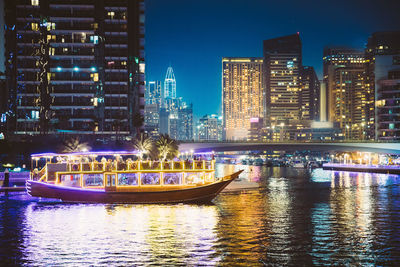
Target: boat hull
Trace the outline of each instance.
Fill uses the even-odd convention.
[[[27,191],[31,196],[38,197],[58,199],[67,202],[81,202],[104,203],[143,203],[141,204],[152,203],[205,203],[209,202],[213,199],[230,183],[239,176],[242,171],[240,171],[226,177],[220,181],[207,185],[181,189],[161,191],[140,191],[130,192],[106,191],[103,189],[86,189],[67,187],[29,180],[26,185]]]

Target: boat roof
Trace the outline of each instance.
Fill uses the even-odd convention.
[[[54,153],[50,152],[46,153],[30,154],[32,158],[38,158],[53,157],[64,156],[68,157],[69,156],[92,156],[90,155],[97,156],[105,156],[110,155],[108,156],[127,155],[139,155],[138,151],[134,150],[136,151],[93,151],[81,152],[61,153]]]
[[[136,150],[132,150],[134,151],[89,151],[81,152],[61,153],[57,153],[49,152],[43,153],[31,154],[31,158],[49,158],[62,156],[66,157],[71,156],[108,156],[133,155],[137,155],[140,153]],[[190,154],[197,155],[211,155],[215,153],[213,152],[198,152],[196,153],[192,153]],[[184,153],[186,152],[182,152],[180,153]]]

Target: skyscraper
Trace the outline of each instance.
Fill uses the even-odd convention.
[[[146,105],[151,104],[158,104],[159,107],[161,107],[162,95],[162,86],[161,81],[149,81],[146,88],[145,99],[145,101]]]
[[[164,87],[162,93],[161,107],[159,110],[159,133],[164,134],[168,134],[172,138],[178,140],[187,141],[193,139],[193,109],[192,104],[188,105],[183,101],[182,97],[176,97],[176,82],[172,67],[168,67],[164,82]]]
[[[299,108],[299,100],[301,87],[299,79],[299,72],[302,65],[302,47],[299,34],[289,35],[263,41],[263,51],[264,59],[263,64],[264,82],[264,86],[266,94],[266,119],[267,125],[274,126],[292,120],[298,120],[302,117]]]
[[[212,114],[214,115],[206,115],[199,119],[197,126],[197,139],[200,141],[217,141],[221,140],[222,134],[221,135],[220,130],[222,127],[222,122],[220,118],[217,117],[219,116]]]
[[[362,69],[364,68],[364,55],[363,51],[355,49],[344,47],[325,47],[323,54],[323,80],[326,86],[327,102],[327,110],[328,120],[332,122],[335,120],[335,90],[337,83],[335,79],[335,72],[337,68],[341,68],[345,67],[349,68]]]
[[[300,86],[299,107],[301,113],[300,118],[303,120],[315,120],[320,121],[320,83],[316,74],[313,67],[307,66],[302,66],[299,73],[299,77],[301,88]]]
[[[376,139],[389,140],[399,140],[400,131],[399,104],[399,90],[400,52],[400,31],[394,32],[377,32],[372,34],[368,41],[367,47],[365,52],[366,56],[366,65],[367,79],[366,86],[371,93],[368,100],[371,104],[369,109],[370,113],[368,117],[375,125],[370,132],[370,135]]]
[[[138,126],[134,118],[144,111],[144,0],[127,1],[93,0],[72,0],[67,3],[54,0],[36,0],[26,1],[5,1],[6,61],[7,88],[10,93],[11,126],[16,134],[43,134],[61,131],[73,134],[92,134],[109,135],[118,132],[125,135],[134,134]]]
[[[163,98],[165,99],[172,98],[170,99],[175,99],[176,97],[176,82],[173,70],[171,66],[169,67],[168,67],[164,82],[164,93]]]
[[[222,97],[223,105],[223,120],[226,140],[246,140],[250,129],[250,119],[255,117],[262,118],[264,115],[264,100],[265,94],[262,86],[263,60],[260,58],[222,58],[222,83],[223,93]]]
[[[151,137],[156,138],[159,136],[160,110],[162,102],[162,85],[161,81],[151,81],[147,83],[145,98],[145,106],[144,117],[145,131]]]
[[[367,118],[368,110],[368,91],[365,85],[365,62],[363,52],[355,49],[338,47],[324,49],[323,65],[324,71],[324,80],[327,86],[328,104],[328,111],[329,121],[337,123],[342,131],[345,139],[362,140],[367,139],[367,130],[369,123]]]

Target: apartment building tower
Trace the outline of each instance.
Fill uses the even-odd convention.
[[[85,134],[108,135],[118,133],[128,135],[135,134],[139,126],[135,119],[144,112],[144,15],[145,9],[143,0],[23,0],[5,1],[5,34],[6,46],[5,50],[6,62],[7,89],[9,93],[10,124],[15,134],[26,135],[48,134],[62,131],[69,134]]]

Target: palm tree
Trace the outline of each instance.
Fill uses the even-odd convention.
[[[156,145],[158,149],[160,158],[161,158],[164,162],[167,158],[172,159],[178,155],[179,151],[178,143],[174,139],[170,138],[167,134],[161,134],[159,138],[156,142]]]
[[[87,142],[81,142],[80,138],[78,137],[72,137],[64,142],[64,147],[63,151],[64,153],[79,152],[89,151],[91,148],[88,144]]]
[[[153,146],[153,143],[151,138],[150,138],[146,135],[142,133],[135,141],[134,144],[135,149],[139,150],[139,159],[142,160],[143,156],[143,155],[148,153],[152,150]]]

